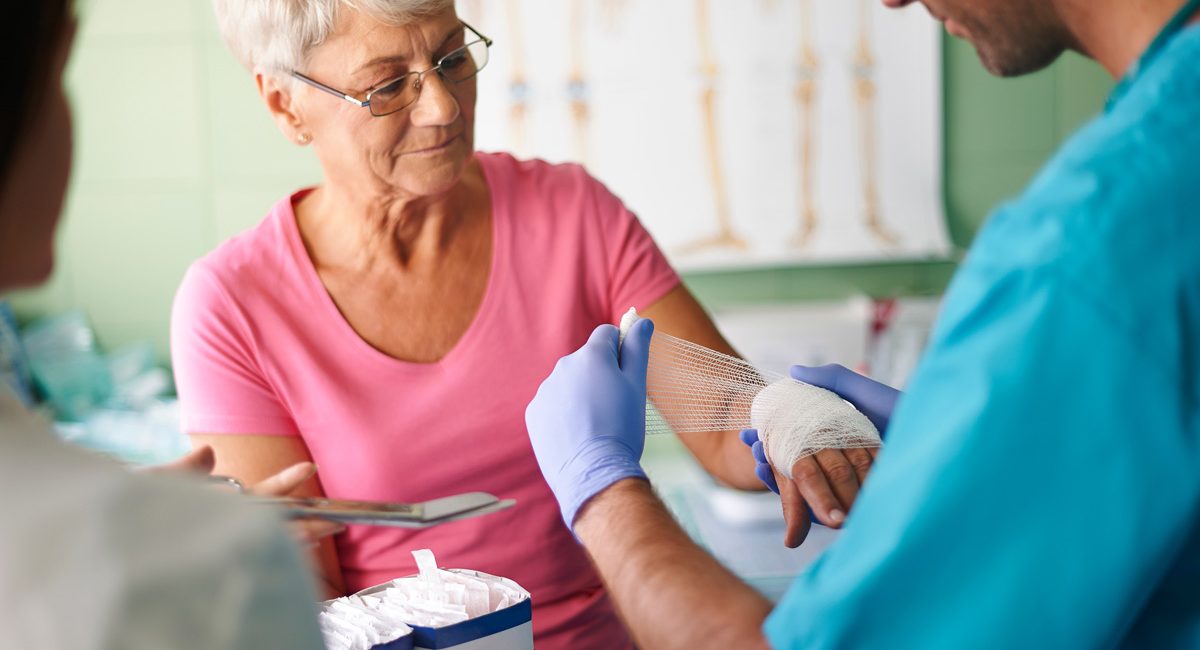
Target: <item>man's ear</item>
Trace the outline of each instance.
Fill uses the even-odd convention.
[[[277,76],[264,73],[260,71],[255,73],[255,81],[260,95],[281,132],[291,141],[303,145],[308,145],[312,141],[311,134],[306,128],[304,120],[296,109],[293,85],[286,81],[280,80]]]

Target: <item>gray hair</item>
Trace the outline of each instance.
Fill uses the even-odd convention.
[[[236,57],[247,69],[279,74],[301,69],[311,49],[325,41],[336,27],[339,11],[346,9],[356,10],[388,24],[403,25],[454,6],[454,0],[212,0],[222,36]]]

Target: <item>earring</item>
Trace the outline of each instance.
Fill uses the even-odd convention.
[[[304,145],[310,144],[312,141],[312,136],[307,133],[300,133],[296,138],[296,140],[299,144]]]

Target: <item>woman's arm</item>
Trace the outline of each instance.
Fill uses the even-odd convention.
[[[740,356],[722,336],[709,316],[684,285],[681,284],[644,310],[639,308],[640,315],[653,321],[656,333],[665,333],[732,356]],[[723,432],[681,434],[680,438],[708,473],[729,486],[746,490],[760,490],[764,487],[755,474],[755,462],[738,436],[738,430]],[[655,387],[649,386],[652,393]]]
[[[795,490],[790,487],[782,494],[784,513],[788,526],[784,544],[790,547],[798,546],[807,534],[809,522],[809,507],[825,526],[839,528],[853,504],[874,460],[873,452],[862,449],[825,449],[801,461],[793,469]],[[680,438],[709,474],[731,487],[747,490],[760,490],[764,487],[755,473],[755,461],[740,439],[737,431],[682,434]],[[719,332],[709,316],[682,283],[641,313],[655,322],[656,332],[664,332],[726,354],[740,356]],[[649,392],[654,393],[653,373],[650,378]]]
[[[245,485],[255,485],[285,468],[301,462],[311,462],[312,458],[302,439],[293,436],[209,434],[190,434],[193,447],[211,446],[217,456],[213,474],[236,478]],[[319,586],[327,598],[344,596],[346,590],[332,538],[325,537],[313,549],[313,559],[319,578]],[[315,475],[292,492],[291,496],[312,497],[325,497],[318,479]]]

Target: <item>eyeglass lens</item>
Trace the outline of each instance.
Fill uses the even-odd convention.
[[[400,110],[417,101],[421,91],[420,76],[416,73],[409,73],[374,90],[369,96],[371,112],[377,116],[383,116]],[[488,63],[488,45],[482,40],[478,40],[452,52],[441,59],[437,71],[447,82],[460,83],[473,77]]]

